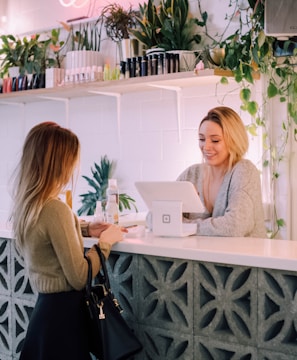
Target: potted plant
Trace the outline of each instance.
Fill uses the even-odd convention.
[[[93,215],[96,207],[96,203],[99,199],[102,203],[103,209],[105,209],[106,201],[106,190],[108,186],[108,179],[111,177],[114,170],[114,163],[108,160],[107,155],[101,157],[100,164],[94,163],[94,170],[92,167],[91,170],[93,177],[83,176],[83,177],[88,183],[94,191],[88,191],[87,193],[79,195],[82,199],[82,205],[77,212],[79,216],[84,215]],[[137,208],[135,204],[135,200],[128,195],[124,193],[119,193],[119,210],[122,211],[125,209],[131,209],[131,205],[137,212]]]
[[[11,70],[10,77],[17,77],[21,73],[23,74],[25,71],[25,47],[22,40],[18,38],[11,34],[6,35],[1,35],[0,37],[2,44],[0,49],[1,65],[0,69],[2,70],[0,74],[2,78],[10,72]],[[14,72],[11,71],[14,70]]]
[[[64,70],[62,67],[62,62],[66,54],[63,50],[64,50],[65,41],[60,39],[60,35],[61,29],[60,28],[56,29],[52,29],[50,35],[50,40],[49,45],[47,50],[46,61],[46,88],[56,87],[64,81]]]
[[[65,67],[66,71],[74,72],[74,75],[80,75],[77,72],[85,71],[83,70],[95,66],[102,66],[102,57],[100,53],[101,40],[102,22],[98,19],[80,23],[77,25],[71,25],[61,22],[64,29],[68,32],[68,36],[65,42],[66,56],[66,62]]]
[[[206,13],[202,14],[202,20],[192,16],[189,10],[189,4],[188,0],[162,0],[160,5],[156,6],[153,0],[148,0],[148,2],[140,6],[140,16],[136,17],[138,24],[138,29],[130,29],[130,33],[132,34],[149,49],[156,47],[164,49],[165,51],[178,52],[180,55],[181,66],[182,70],[192,70],[195,65],[195,61],[196,57],[193,51],[197,50],[198,46],[201,42],[201,36],[198,32],[200,27],[205,25],[207,18]],[[186,65],[190,63],[194,64],[190,68]]]
[[[129,29],[135,28],[136,22],[136,16],[138,13],[130,6],[127,10],[123,8],[124,7],[117,3],[112,3],[107,5],[102,9],[100,17],[102,22],[103,23],[108,37],[117,44],[119,52],[120,61],[123,61],[130,57],[130,46],[131,48],[130,39],[130,34]]]

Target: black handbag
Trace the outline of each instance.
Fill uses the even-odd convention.
[[[96,246],[97,251],[101,262],[102,274],[100,271],[92,282],[92,276],[91,261],[86,257],[89,264],[87,285],[85,291],[85,299],[87,307],[88,319],[88,327],[89,349],[91,353],[101,360],[121,360],[128,359],[135,354],[142,350],[142,345],[132,330],[121,315],[122,309],[117,300],[111,291],[109,279],[104,256],[99,247],[100,246]]]

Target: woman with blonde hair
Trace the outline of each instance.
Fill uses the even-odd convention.
[[[179,181],[189,181],[193,183],[205,207],[205,212],[201,214],[185,214],[185,221],[197,223],[197,235],[243,237],[256,237],[263,238],[267,237],[265,227],[262,201],[260,177],[259,171],[252,162],[244,158],[248,148],[248,136],[244,125],[238,114],[229,107],[221,106],[210,110],[202,120],[199,126],[199,146],[205,162],[201,164],[195,164],[186,169],[178,178]]]
[[[79,163],[80,151],[80,144],[76,135],[68,129],[64,128],[53,122],[44,122],[33,127],[26,137],[19,165],[16,170],[16,175],[13,194],[12,224],[15,237],[16,246],[23,259],[32,286],[38,293],[37,301],[30,320],[20,357],[21,360],[83,360],[91,359],[88,349],[88,344],[83,290],[87,280],[88,263],[84,256],[84,249],[80,223],[77,217],[66,203],[60,200],[59,196],[70,182]],[[114,225],[88,223],[85,229],[92,236],[100,236],[98,243],[105,257],[109,256],[112,245],[122,239],[122,229]],[[100,267],[100,261],[94,246],[86,254],[91,260],[93,274],[97,274]]]

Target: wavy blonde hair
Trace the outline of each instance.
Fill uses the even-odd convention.
[[[69,182],[79,161],[80,151],[80,144],[77,136],[68,129],[64,128],[53,122],[44,122],[33,127],[26,137],[20,162],[14,173],[15,176],[13,190],[13,209],[11,214],[13,231],[16,238],[17,243],[22,243],[28,230],[37,223],[41,210],[47,201],[58,196]]]
[[[212,121],[218,124],[222,129],[223,134],[226,145],[229,152],[229,170],[239,161],[243,158],[247,151],[249,146],[249,142],[247,132],[242,120],[238,114],[232,109],[228,107],[223,106],[219,106],[209,110],[208,114],[203,118],[199,126],[199,130],[204,121]]]

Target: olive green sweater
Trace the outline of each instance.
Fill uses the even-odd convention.
[[[48,202],[41,211],[37,224],[28,233],[25,238],[24,243],[18,246],[20,252],[24,259],[26,269],[28,273],[31,285],[39,292],[44,293],[50,293],[68,291],[75,289],[80,291],[85,286],[87,278],[88,264],[84,256],[84,251],[83,240],[78,219],[67,204],[57,199],[53,199]],[[87,252],[87,256],[91,259],[93,274],[97,274],[100,266],[100,260],[94,247]],[[100,243],[100,247],[106,259],[109,255],[110,251],[110,245],[106,243]]]

